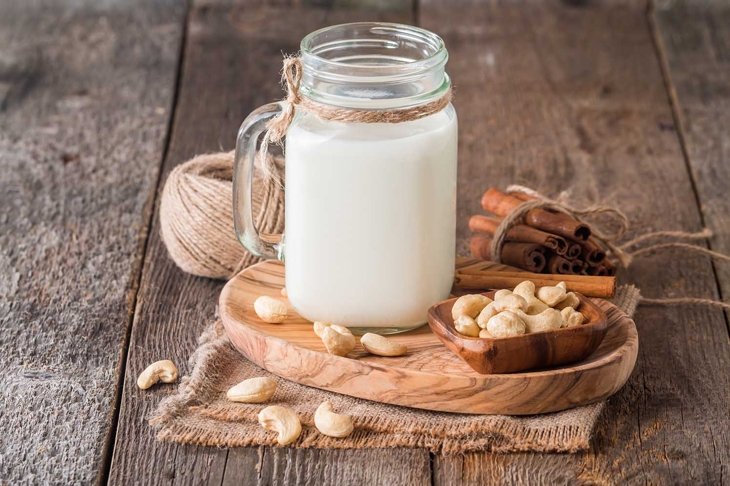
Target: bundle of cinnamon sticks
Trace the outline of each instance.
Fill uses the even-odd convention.
[[[537,273],[603,276],[615,275],[616,268],[606,257],[606,252],[591,234],[591,227],[563,213],[540,208],[535,208],[526,213],[524,221],[511,227],[507,232],[502,248],[501,259],[503,263]],[[481,202],[482,208],[494,215],[490,216],[479,214],[471,216],[468,226],[473,233],[470,242],[471,253],[474,257],[486,260],[493,260],[491,253],[492,239],[503,218],[518,206],[532,197],[521,193],[505,193],[496,188],[489,188],[482,196]]]

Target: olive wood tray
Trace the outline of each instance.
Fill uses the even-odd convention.
[[[585,316],[586,322],[579,326],[502,338],[489,338],[469,337],[462,335],[456,331],[451,313],[452,307],[457,299],[453,298],[435,305],[428,310],[428,321],[431,329],[441,340],[444,344],[476,371],[483,374],[508,373],[538,368],[548,368],[580,361],[586,358],[597,349],[606,334],[608,325],[606,315],[599,307],[580,294],[576,294],[579,298],[580,304],[577,310]],[[495,292],[485,292],[483,295],[493,298]]]
[[[284,267],[280,262],[266,261],[245,269],[227,283],[220,296],[220,314],[226,331],[233,345],[246,357],[259,366],[281,377],[301,384],[373,401],[428,410],[477,414],[498,414],[521,415],[553,412],[599,401],[613,394],[623,386],[634,367],[638,350],[638,337],[634,322],[610,302],[597,300],[593,302],[608,316],[606,337],[591,355],[579,363],[537,371],[506,374],[479,374],[443,345],[427,326],[389,338],[408,346],[408,353],[400,357],[380,357],[367,354],[359,344],[346,358],[328,354],[312,329],[312,324],[299,316],[289,306],[289,316],[283,324],[268,324],[260,320],[253,311],[253,302],[259,295],[267,295],[285,300],[279,293],[284,284]]]

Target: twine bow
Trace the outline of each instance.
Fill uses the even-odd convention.
[[[283,108],[281,113],[267,123],[265,138],[266,142],[280,143],[284,137],[289,126],[294,118],[296,106],[301,103],[302,99],[299,90],[303,72],[302,64],[298,57],[288,56],[283,60],[282,79],[282,83],[286,88],[287,95],[283,103]]]
[[[278,173],[268,153],[270,143],[281,144],[287,130],[294,118],[297,106],[302,100],[299,90],[303,71],[300,59],[294,56],[288,56],[284,59],[281,79],[286,88],[287,95],[282,103],[282,110],[278,115],[267,122],[265,132],[258,153],[259,162],[264,175],[264,179],[275,182],[278,186],[282,186]]]

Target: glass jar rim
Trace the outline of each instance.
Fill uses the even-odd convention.
[[[383,22],[357,22],[330,26],[312,32],[303,38],[300,44],[300,55],[305,69],[315,71],[318,78],[340,81],[376,82],[391,81],[421,75],[426,72],[443,67],[449,58],[443,39],[434,33],[422,28],[403,24]],[[322,54],[342,49],[373,46],[377,44],[385,48],[394,48],[400,45],[399,41],[410,42],[414,52],[420,53],[421,57],[414,59],[392,57],[392,62],[379,64],[353,62],[352,58],[340,59],[327,57]],[[359,37],[364,32],[371,33],[372,37]],[[340,37],[333,40],[326,40],[331,36]],[[353,33],[350,38],[346,33]]]

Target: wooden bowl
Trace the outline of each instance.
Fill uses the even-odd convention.
[[[584,314],[586,322],[579,326],[551,331],[533,333],[503,338],[475,338],[462,335],[456,331],[451,313],[456,298],[442,302],[431,307],[428,312],[428,319],[430,328],[448,348],[462,359],[477,372],[483,374],[494,374],[515,372],[538,368],[547,368],[577,362],[586,358],[597,349],[607,332],[607,321],[605,313],[584,296],[577,294],[580,300],[578,311]],[[486,292],[482,294],[493,298],[495,292]]]

